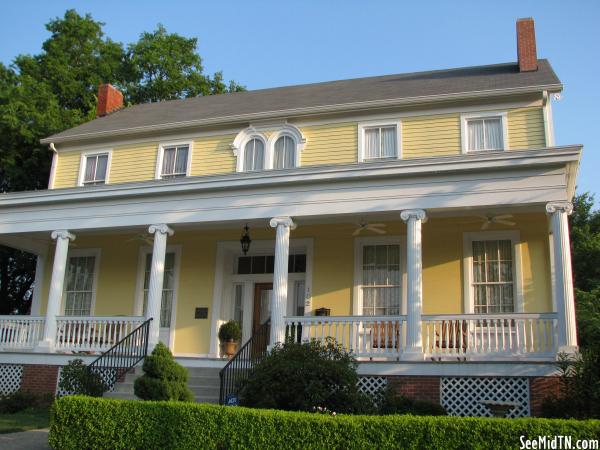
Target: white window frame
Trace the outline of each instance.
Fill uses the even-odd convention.
[[[520,232],[517,230],[508,230],[506,231],[491,231],[469,232],[463,233],[463,299],[464,311],[469,314],[474,314],[473,262],[473,256],[472,245],[473,241],[498,240],[510,240],[513,253],[513,275],[514,297],[514,309],[516,313],[524,312],[523,285],[522,276],[522,264]]]
[[[279,130],[270,135],[268,144],[265,164],[267,169],[282,170],[290,170],[301,167],[301,154],[306,142],[306,140],[298,129],[289,125],[286,125]],[[274,161],[275,145],[278,139],[284,136],[290,137],[293,140],[295,149],[294,160],[294,168],[274,169]]]
[[[67,271],[68,269],[68,262],[71,257],[87,257],[92,256],[95,258],[94,265],[94,274],[92,282],[92,295],[90,307],[90,313],[89,317],[93,317],[95,314],[95,309],[97,292],[99,268],[100,266],[101,249],[97,248],[90,248],[88,249],[69,249],[67,260]],[[65,316],[66,298],[67,287],[66,278],[66,272],[65,275],[65,280],[61,302],[61,315]],[[86,317],[85,315],[80,317]]]
[[[191,164],[193,152],[193,141],[177,141],[173,142],[168,142],[160,143],[158,147],[157,158],[157,162],[155,172],[155,180],[163,179],[162,170],[163,161],[164,155],[164,149],[172,147],[188,146],[188,155],[186,165],[186,170],[185,177],[189,177],[191,170]],[[169,179],[173,177],[165,177]]]
[[[400,120],[388,120],[384,121],[374,121],[358,123],[358,163],[367,162],[379,162],[402,158],[402,124]],[[397,145],[395,158],[387,158],[365,159],[365,130],[372,128],[387,127],[391,127],[396,126],[396,141]]]
[[[503,111],[483,111],[481,112],[461,114],[461,148],[463,154],[499,151],[509,150],[507,115],[507,112]],[[479,150],[469,150],[468,133],[468,121],[476,119],[499,119],[501,120],[503,148],[499,149]]]
[[[245,138],[242,142],[240,147],[237,151],[237,164],[236,168],[237,172],[243,172],[247,173],[260,172],[266,170],[268,167],[267,159],[268,155],[268,139],[261,133],[254,133]],[[251,170],[247,170],[244,166],[245,160],[245,148],[247,143],[254,139],[257,139],[261,141],[264,147],[263,162],[263,167],[260,169]]]
[[[96,150],[83,152],[81,153],[80,162],[79,168],[78,181],[77,185],[81,187],[84,186],[95,186],[91,183],[85,185],[84,181],[87,162],[87,158],[90,157],[104,155],[108,155],[105,179],[103,184],[109,184],[109,177],[111,165],[112,157],[112,149],[108,149],[106,150]]]
[[[352,309],[352,315],[358,316],[362,316],[363,304],[362,292],[363,272],[362,268],[363,264],[363,247],[373,245],[398,245],[400,248],[400,266],[401,282],[400,315],[406,315],[407,307],[407,294],[406,253],[406,240],[405,236],[375,236],[371,237],[358,237],[354,239],[354,279]]]
[[[176,333],[175,332],[177,309],[180,271],[181,267],[181,259],[182,245],[167,245],[165,253],[175,253],[174,268],[174,279],[173,298],[171,314],[171,318],[169,336],[169,348],[173,351],[175,344]],[[134,315],[139,316],[144,316],[143,305],[144,277],[146,259],[148,254],[153,254],[153,248],[149,246],[142,246],[139,251],[138,260],[138,266],[136,280],[136,288],[134,308]]]

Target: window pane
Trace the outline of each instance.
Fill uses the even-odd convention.
[[[514,288],[513,283],[512,242],[508,240],[490,240],[486,241],[476,241],[472,242],[473,250],[473,270],[474,313],[498,313],[514,311],[513,292]]]
[[[65,293],[65,315],[91,315],[91,304],[93,293],[93,283],[95,264],[95,256],[83,256],[81,257],[70,257],[69,259],[66,278],[67,282]]]
[[[365,129],[365,154],[364,158],[367,159],[380,158],[380,136],[378,127],[371,129]]]
[[[492,119],[488,119],[484,120],[485,126],[486,143],[485,148],[488,149],[503,149],[502,136],[502,132],[501,119],[497,118]]]
[[[468,148],[471,150],[482,150],[485,148],[484,137],[484,129],[482,120],[469,120],[467,124],[468,128]]]
[[[97,160],[97,156],[90,156],[86,157],[86,164],[84,178],[84,182],[93,182],[95,179],[96,168]]]
[[[396,127],[387,127],[381,129],[382,135],[382,157],[394,157],[397,155],[396,148]]]
[[[274,155],[274,162],[273,167],[276,169],[291,168],[295,166],[295,159],[294,142],[292,138],[288,136],[282,136],[277,140],[275,144]]]
[[[164,148],[163,159],[162,175],[171,175],[174,173],[175,163],[175,158],[176,148],[173,147],[169,148]]]
[[[240,256],[238,259],[238,264],[237,273],[240,274],[249,274],[251,270],[251,257],[247,256]]]
[[[401,281],[399,261],[399,257],[400,250],[398,245],[367,245],[363,247],[363,270],[362,289],[363,315],[396,315],[400,313],[400,287]]]
[[[264,145],[262,141],[258,139],[251,139],[245,146],[244,165],[245,171],[262,170],[264,166],[263,164],[264,152]]]
[[[239,324],[241,329],[243,326],[243,284],[235,284],[234,287],[234,299],[233,304],[234,308],[233,315],[233,319]]]
[[[106,177],[107,165],[108,159],[108,155],[104,154],[106,155],[99,155],[97,159],[97,166],[96,170],[95,181],[105,181]]]
[[[294,299],[295,309],[294,313],[298,316],[304,316],[305,306],[305,280],[297,280],[294,285]]]
[[[187,146],[183,147],[178,147],[176,155],[175,170],[175,174],[186,174],[187,170],[188,147]]]

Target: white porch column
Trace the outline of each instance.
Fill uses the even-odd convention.
[[[575,353],[578,347],[576,330],[575,307],[573,285],[568,216],[572,213],[573,205],[569,202],[554,202],[546,204],[546,211],[550,214],[554,257],[554,277],[557,313],[558,319],[558,352]]]
[[[164,269],[167,239],[167,235],[172,236],[174,231],[165,224],[157,224],[149,226],[149,233],[154,236],[153,250],[146,310],[145,319],[153,318],[149,327],[148,345],[149,351],[152,351],[159,341],[160,321],[160,317],[164,275]]]
[[[407,359],[423,359],[422,335],[421,324],[422,302],[422,243],[421,226],[427,219],[426,214],[424,210],[407,210],[401,212],[401,219],[407,223],[407,336],[406,349],[403,356]]]
[[[53,266],[49,291],[45,322],[43,339],[39,344],[38,349],[41,351],[52,351],[56,339],[57,325],[56,318],[59,314],[61,309],[61,304],[64,288],[64,283],[68,254],[69,241],[75,240],[75,236],[66,230],[59,230],[51,232],[51,237],[56,243]]]
[[[288,273],[289,243],[290,229],[295,229],[296,226],[290,217],[277,217],[270,220],[270,226],[276,229],[275,255],[273,281],[273,293],[271,303],[271,312],[270,310],[271,319],[270,348],[278,342],[284,342],[285,338],[285,330],[284,317],[286,313],[288,285]]]

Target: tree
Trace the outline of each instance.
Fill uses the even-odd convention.
[[[160,23],[155,31],[142,33],[137,43],[129,44],[126,64],[128,68],[130,81],[125,88],[127,100],[134,104],[200,96],[243,90],[243,87],[232,81],[228,87],[223,82],[221,73],[217,72],[212,78],[203,74],[202,61],[200,55],[196,53],[197,39],[168,33]]]
[[[196,51],[196,40],[169,33],[161,26],[153,33],[143,33],[138,42],[125,47],[105,36],[102,22],[95,21],[90,14],[80,15],[74,10],[67,10],[62,18],[52,19],[45,27],[52,34],[43,44],[39,55],[19,55],[9,68],[0,63],[0,192],[46,189],[53,155],[46,146],[38,142],[42,138],[78,125],[95,117],[98,84],[111,83],[124,90],[129,103],[166,100],[240,90],[244,88],[232,81],[227,87],[219,71],[212,78],[202,74],[201,58]],[[35,262],[34,256],[0,246],[0,311],[25,313],[30,305],[22,296],[31,291]]]

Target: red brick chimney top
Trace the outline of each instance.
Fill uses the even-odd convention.
[[[101,117],[123,108],[123,94],[116,88],[110,84],[100,84],[98,90],[97,117]]]
[[[517,40],[517,48],[519,68],[520,72],[536,71],[538,69],[534,21],[532,18],[522,18],[517,20],[516,24]]]

